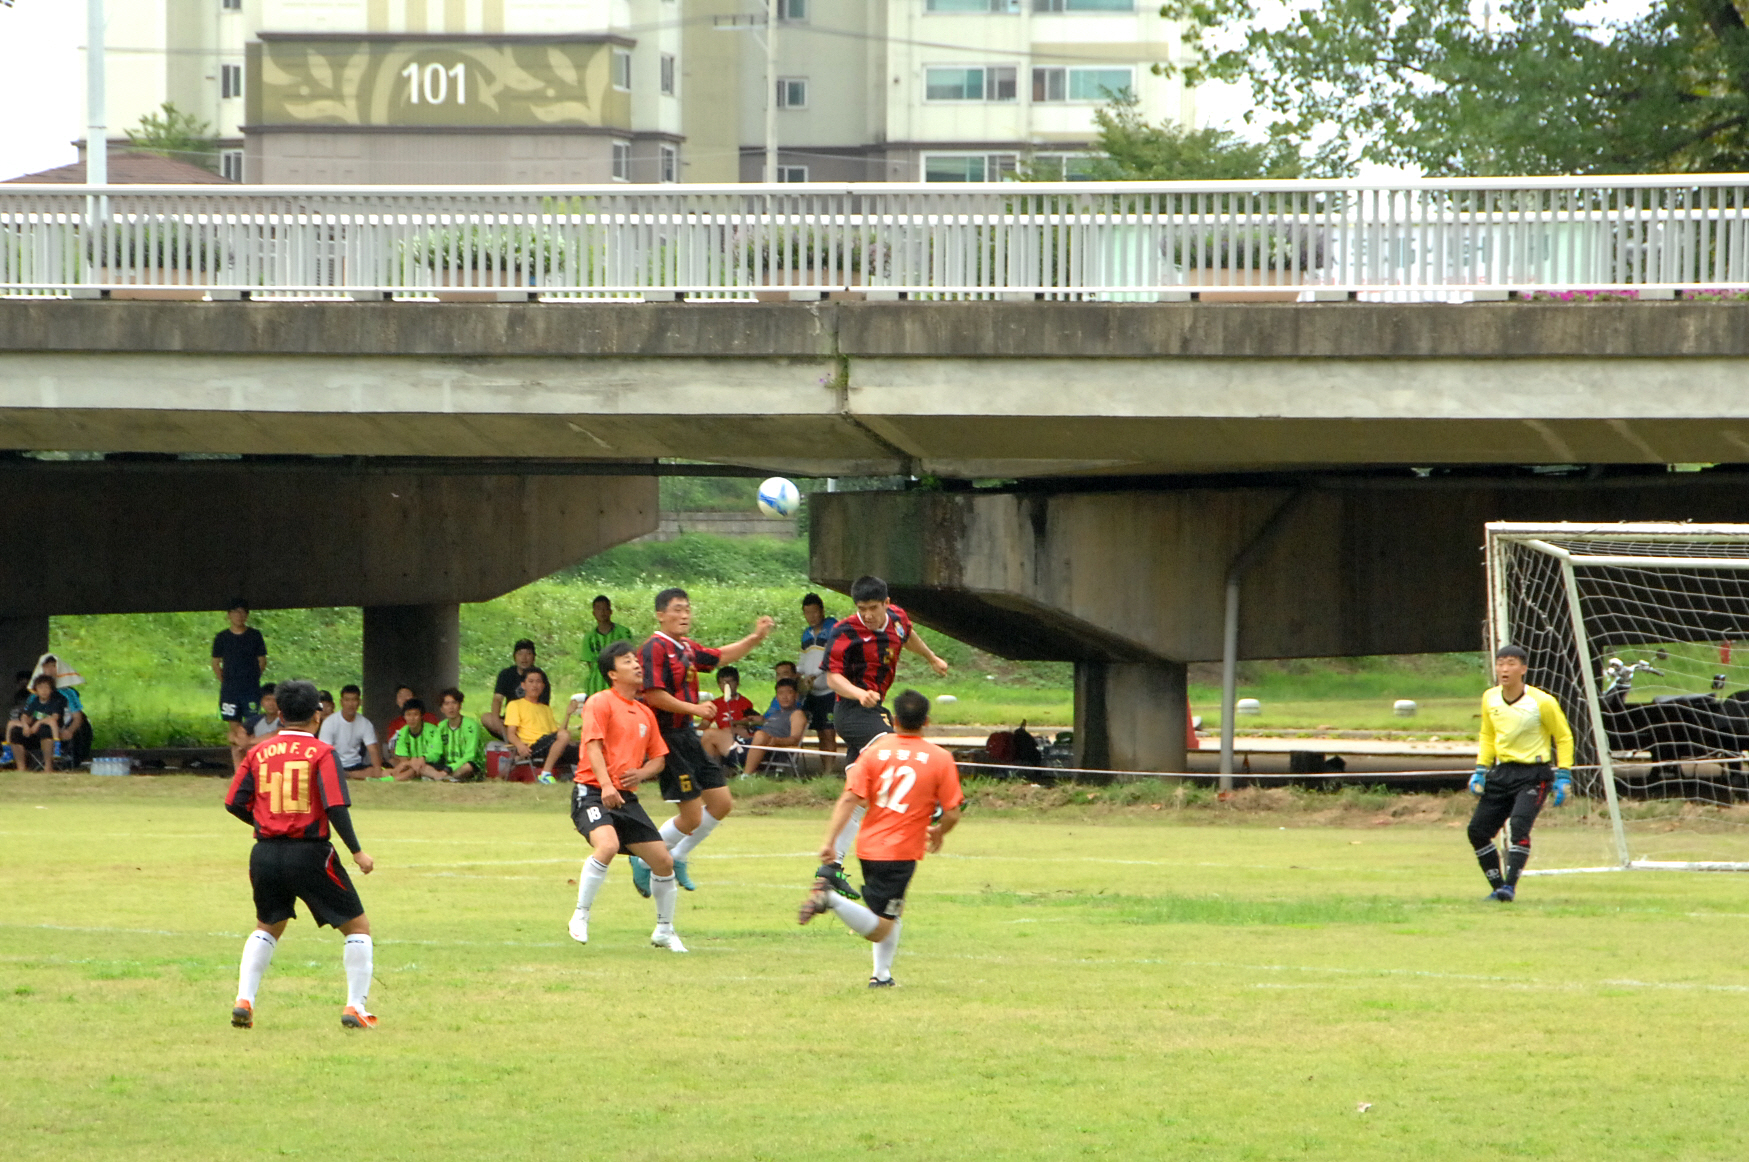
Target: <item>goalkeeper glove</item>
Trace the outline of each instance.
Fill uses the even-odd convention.
[[[1570,794],[1572,786],[1572,779],[1570,770],[1564,769],[1557,769],[1553,787],[1553,805],[1558,807],[1564,803]]]
[[[1473,795],[1480,796],[1484,791],[1488,767],[1478,765],[1469,781],[1468,788]]]

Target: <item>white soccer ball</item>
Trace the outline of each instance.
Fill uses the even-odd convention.
[[[759,487],[757,495],[757,505],[765,515],[776,518],[789,518],[794,516],[798,510],[800,502],[800,492],[793,482],[785,478],[773,477],[765,480]]]

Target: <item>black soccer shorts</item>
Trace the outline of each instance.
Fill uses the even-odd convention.
[[[320,926],[338,927],[365,912],[356,891],[333,846],[327,840],[273,839],[257,841],[250,856],[250,874],[258,922],[270,925],[296,918],[295,901],[302,899]]]
[[[660,733],[669,750],[664,767],[657,780],[663,799],[668,802],[683,802],[698,798],[702,790],[727,786],[726,776],[719,764],[705,752],[698,732],[689,725],[680,729],[664,730]]]
[[[649,842],[663,842],[660,832],[634,794],[629,792],[621,792],[624,802],[619,808],[607,808],[603,803],[600,788],[592,784],[573,783],[571,814],[575,828],[587,838],[597,827],[610,826],[616,831],[621,849]]]
[[[225,722],[244,723],[246,719],[259,714],[259,696],[246,696],[222,691],[219,705],[221,718]]]
[[[814,731],[835,729],[833,718],[837,697],[833,692],[824,694],[812,694],[805,698],[801,705],[807,715],[807,728]]]
[[[847,763],[855,760],[868,743],[893,729],[890,713],[882,703],[870,709],[854,701],[838,698],[834,713],[834,722],[839,738],[845,742]]]
[[[864,879],[862,903],[878,916],[896,920],[901,918],[905,895],[916,870],[917,860],[889,861],[860,859]]]

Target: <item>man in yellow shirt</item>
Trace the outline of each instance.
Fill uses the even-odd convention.
[[[1499,682],[1482,696],[1478,759],[1468,789],[1480,798],[1468,827],[1468,836],[1484,874],[1494,889],[1487,899],[1512,902],[1517,882],[1529,858],[1531,829],[1552,786],[1556,807],[1570,795],[1574,747],[1571,729],[1558,702],[1546,692],[1526,683],[1529,653],[1521,647],[1507,644],[1495,653],[1495,675]],[[1504,824],[1508,826],[1509,845],[1504,876],[1494,838]]]
[[[541,783],[555,783],[554,769],[559,762],[576,760],[568,731],[559,728],[549,704],[540,700],[548,685],[546,673],[538,668],[531,668],[523,674],[523,697],[506,703],[502,714],[507,740],[518,758],[542,763]]]

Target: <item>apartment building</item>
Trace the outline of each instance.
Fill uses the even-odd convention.
[[[779,181],[995,181],[1027,165],[1072,175],[1094,136],[1093,111],[1115,92],[1132,91],[1150,119],[1194,120],[1193,93],[1149,70],[1180,51],[1175,30],[1150,0],[131,0],[109,6],[108,90],[113,137],[167,100],[217,128],[221,171],[232,179],[271,184],[488,184],[760,181],[765,169],[766,97],[774,101]],[[774,75],[767,75],[767,12],[777,49]]]

